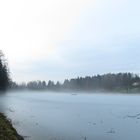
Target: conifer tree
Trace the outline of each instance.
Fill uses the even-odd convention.
[[[8,86],[10,81],[9,74],[8,65],[6,60],[2,51],[0,51],[0,90],[6,90]]]

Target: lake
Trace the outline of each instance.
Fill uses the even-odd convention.
[[[98,93],[94,94],[88,93],[66,93],[36,92],[23,91],[21,92],[10,92],[0,96],[0,111],[6,114],[7,116],[12,122],[14,126],[21,135],[25,136],[25,140],[135,140],[140,140],[140,97],[138,94],[132,95],[126,95],[114,93],[112,94],[104,94]]]

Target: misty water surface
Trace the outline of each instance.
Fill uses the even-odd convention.
[[[140,95],[126,95],[118,94],[114,95],[110,94],[88,94],[86,93],[82,94],[60,93],[38,92],[27,92],[18,92],[8,93],[4,95],[1,95],[0,102],[0,111],[4,112],[12,122],[20,134],[24,136],[28,140],[134,140],[132,139],[139,140],[140,138]]]

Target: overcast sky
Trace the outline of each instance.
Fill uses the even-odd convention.
[[[110,72],[129,72],[140,73],[140,1],[138,0],[65,0],[4,0],[0,2],[0,48],[4,53],[8,60],[12,79],[19,82],[41,79],[46,81],[50,79],[55,81],[59,80],[62,81],[66,78],[73,78],[78,76],[82,76],[107,73]]]

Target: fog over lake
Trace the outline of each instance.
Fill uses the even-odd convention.
[[[23,92],[14,92],[1,95],[0,102],[0,112],[4,112],[12,122],[15,127],[21,135],[25,136],[25,140],[133,140],[135,137],[135,140],[139,140],[140,138],[139,129],[140,131],[140,96],[137,94],[133,95],[115,94],[104,94],[98,93],[94,94],[80,93],[63,93],[39,92],[33,92],[25,91]]]

